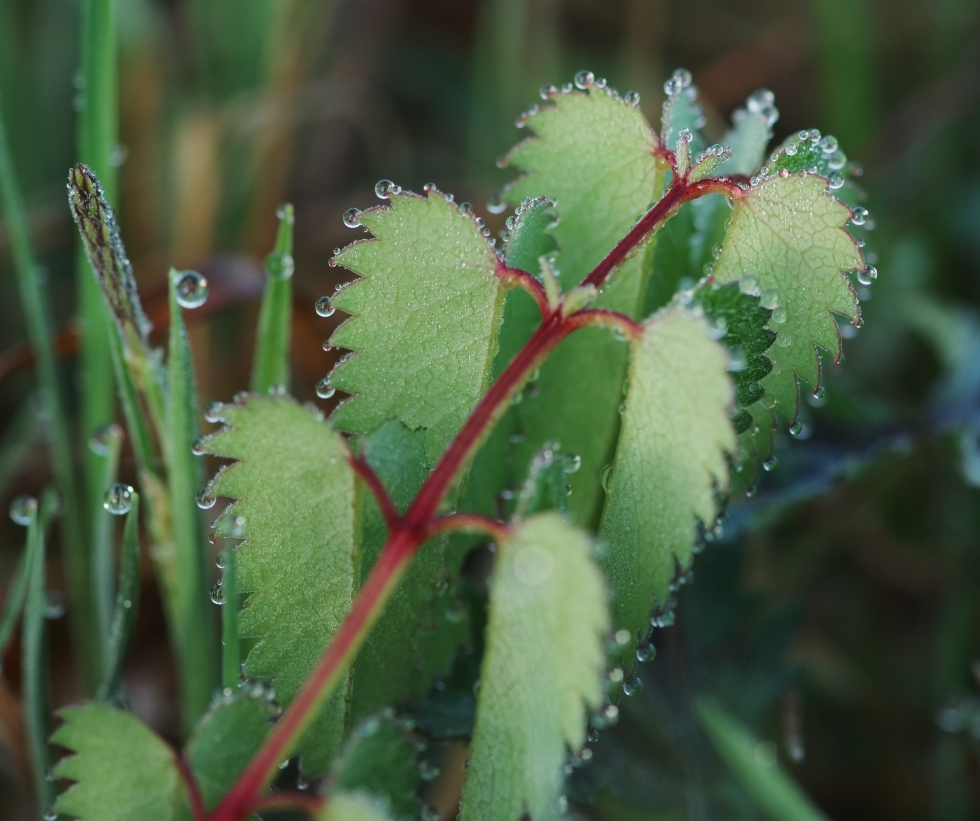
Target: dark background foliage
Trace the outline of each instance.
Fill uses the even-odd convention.
[[[335,320],[316,317],[312,304],[341,274],[326,264],[333,248],[350,240],[340,214],[373,201],[373,184],[382,175],[417,191],[428,180],[480,205],[507,177],[493,162],[518,136],[513,117],[536,100],[539,85],[569,81],[576,70],[588,67],[622,90],[638,89],[649,118],[658,119],[663,79],[678,65],[692,69],[716,134],[733,108],[759,86],[773,89],[781,113],[776,138],[808,126],[836,135],[850,157],[863,161],[867,204],[878,226],[867,246],[882,274],[865,298],[865,328],[845,342],[846,364],[830,368],[826,402],[807,409],[808,440],[783,442],[779,464],[752,499],[733,502],[723,542],[708,546],[679,596],[677,625],[655,633],[659,657],[641,668],[645,692],[623,702],[623,721],[596,744],[595,761],[575,774],[571,795],[584,816],[599,819],[762,818],[762,814],[717,760],[688,709],[693,696],[711,694],[776,747],[780,759],[831,818],[966,819],[980,816],[980,444],[980,5],[971,0],[373,0],[119,0],[121,45],[121,224],[150,315],[165,328],[164,278],[168,265],[203,268],[213,281],[212,299],[191,318],[203,401],[226,398],[246,384],[262,273],[258,262],[273,243],[276,203],[288,199],[296,205],[294,393],[306,400],[337,354],[320,349]],[[78,0],[0,0],[0,104],[30,209],[32,235],[49,275],[67,380],[73,353],[73,229],[65,201],[65,175],[74,154],[73,78],[78,64]],[[48,475],[38,422],[25,402],[34,384],[24,345],[25,332],[11,269],[8,235],[0,224],[0,492],[38,491]],[[149,577],[126,689],[134,711],[166,735],[175,732],[172,666],[152,581]],[[0,816],[28,818],[30,803],[19,709],[19,648],[14,643],[0,679]],[[75,698],[64,620],[53,623],[55,701]],[[0,577],[5,578],[22,548],[23,530],[0,524]],[[452,798],[436,797],[445,818],[453,817]]]

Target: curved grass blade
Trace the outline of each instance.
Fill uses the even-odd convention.
[[[292,289],[291,278],[294,270],[293,243],[294,210],[292,204],[284,204],[279,211],[279,225],[274,249],[265,260],[266,286],[259,317],[251,383],[251,391],[258,393],[266,393],[274,387],[289,391],[289,341],[292,299]]]
[[[98,622],[100,638],[100,656],[104,670],[114,613],[116,580],[114,532],[115,517],[105,509],[100,497],[98,508],[92,515],[92,593]],[[97,472],[98,482],[97,489],[101,495],[116,482],[123,435],[122,429],[113,422],[97,430],[89,442],[89,464],[99,468]]]

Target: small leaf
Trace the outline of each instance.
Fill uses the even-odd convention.
[[[78,782],[59,795],[53,812],[72,816],[81,821],[132,821],[136,819],[152,819],[156,821],[177,821],[186,802],[185,793],[171,748],[133,715],[104,705],[92,704],[67,708],[58,713],[65,721],[52,735],[51,742],[75,753],[58,762],[54,770],[54,777]]]
[[[239,590],[250,594],[239,616],[239,635],[258,639],[245,660],[244,675],[272,679],[277,702],[287,706],[334,635],[351,604],[355,587],[355,482],[344,440],[313,412],[284,397],[250,396],[239,404],[225,405],[221,414],[226,426],[203,444],[207,453],[239,461],[220,472],[206,492],[238,500],[221,518],[217,534],[246,539],[236,550],[235,560]],[[298,746],[304,772],[313,776],[325,771],[338,748],[344,730],[347,684],[342,681]]]
[[[685,129],[691,133],[693,143],[691,147],[696,151],[700,151],[703,146],[703,141],[699,132],[706,122],[703,111],[698,101],[698,88],[691,83],[692,77],[687,69],[677,69],[664,85],[664,90],[667,95],[663,105],[661,124],[661,140],[664,145],[673,148],[681,134]]]
[[[607,545],[600,559],[612,589],[614,627],[628,630],[632,641],[624,648],[624,662],[631,670],[633,649],[648,633],[651,609],[667,605],[669,586],[677,572],[690,566],[699,521],[710,528],[717,514],[716,489],[728,486],[726,455],[735,451],[736,438],[729,415],[735,394],[727,371],[728,355],[720,343],[711,338],[706,322],[678,308],[666,309],[646,323],[643,335],[631,344],[631,357],[622,428],[608,484],[608,494],[598,537]]]
[[[289,387],[289,357],[290,327],[292,308],[292,276],[294,271],[293,244],[294,209],[290,203],[279,208],[279,225],[274,249],[267,257],[265,263],[266,283],[258,323],[251,381],[251,391],[264,394],[276,386],[287,391]]]
[[[587,708],[598,709],[602,695],[601,678],[605,662],[603,637],[610,626],[602,577],[592,558],[588,536],[565,523],[558,514],[546,512],[516,525],[512,535],[498,546],[491,587],[487,645],[482,667],[477,715],[460,817],[464,821],[518,821],[525,812],[538,821],[560,818],[559,800],[567,748],[578,749],[584,744]]]
[[[775,153],[775,159],[762,171],[766,177],[784,170],[794,174],[804,171],[830,179],[835,173],[842,181],[847,162],[846,155],[839,149],[837,139],[829,135],[822,137],[817,131],[805,131],[789,136]]]
[[[407,737],[407,732],[402,722],[380,714],[368,719],[356,728],[333,768],[332,789],[344,792],[358,792],[371,795],[395,821],[411,821],[419,817],[422,806],[415,796],[421,781],[415,743]]]
[[[827,192],[827,181],[821,177],[802,173],[794,176],[770,178],[758,184],[735,202],[730,225],[713,273],[719,282],[738,280],[748,273],[756,277],[762,296],[761,304],[769,309],[781,307],[786,313],[784,322],[770,325],[779,335],[767,354],[776,367],[761,383],[774,397],[778,408],[792,422],[797,418],[799,397],[797,375],[816,389],[820,384],[820,364],[817,348],[822,348],[838,359],[841,352],[841,340],[834,313],[861,322],[856,294],[845,272],[864,269],[863,254],[845,228],[852,214],[849,208]]]
[[[733,124],[722,143],[731,148],[732,156],[716,170],[719,175],[730,174],[748,176],[758,172],[765,156],[765,151],[772,134],[768,119],[761,113],[743,108],[735,110],[733,117]]]
[[[439,192],[432,191],[425,197],[404,193],[391,193],[391,207],[376,207],[359,213],[357,220],[374,234],[375,239],[352,243],[334,259],[363,278],[345,286],[332,300],[333,307],[355,315],[334,332],[330,344],[354,351],[337,365],[328,380],[331,387],[354,394],[335,410],[330,420],[340,430],[367,435],[387,419],[396,418],[411,429],[426,428],[426,454],[433,463],[462,425],[486,388],[496,347],[496,339],[503,303],[503,287],[496,273],[500,261],[471,214],[464,213]]]
[[[581,461],[577,455],[557,454],[555,445],[548,445],[532,459],[528,475],[520,492],[515,511],[515,518],[524,519],[533,514],[548,510],[566,511],[569,496],[568,475],[578,471]]]
[[[317,821],[392,821],[381,802],[369,795],[358,792],[339,792],[332,795],[329,800],[317,814]]]
[[[186,747],[185,757],[190,765],[200,789],[205,807],[211,811],[229,790],[271,731],[276,709],[265,696],[265,691],[254,693],[248,685],[238,691],[220,696],[200,719]]]

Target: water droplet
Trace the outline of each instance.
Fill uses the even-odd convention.
[[[870,286],[877,277],[878,272],[874,266],[869,265],[863,270],[858,273],[857,277],[860,284],[866,286]]]
[[[770,472],[775,469],[778,463],[778,459],[775,455],[771,455],[763,461],[763,467],[765,471]]]
[[[208,486],[199,491],[196,496],[196,503],[199,508],[204,510],[212,508],[216,502],[216,497],[212,492],[210,486]]]
[[[640,93],[634,90],[632,90],[625,93],[623,99],[627,104],[639,107],[641,99]]]
[[[657,651],[652,639],[649,639],[637,647],[636,652],[636,657],[639,662],[648,662],[653,660],[656,656]]]
[[[770,410],[775,407],[776,403],[775,397],[770,393],[767,392],[761,397],[759,401],[763,408],[770,409]]]
[[[112,449],[113,445],[117,444],[123,435],[123,431],[119,425],[115,423],[109,423],[98,427],[89,440],[89,447],[92,452],[100,456],[108,456]]]
[[[827,159],[827,165],[830,170],[843,170],[847,162],[846,154],[839,150],[832,153]]]
[[[125,515],[131,509],[134,492],[133,487],[127,484],[120,483],[116,483],[109,488],[105,493],[103,501],[104,508],[110,513],[114,515]]]
[[[440,815],[438,809],[432,805],[424,805],[420,813],[421,821],[438,821]]]
[[[679,67],[673,74],[664,84],[664,92],[670,97],[675,96],[691,85],[692,79],[691,71]]]
[[[582,70],[575,75],[574,80],[575,85],[578,89],[583,90],[594,84],[595,78],[593,72],[586,70]]]
[[[564,470],[565,474],[571,474],[577,472],[581,467],[582,462],[581,457],[577,454],[567,454]]]
[[[225,599],[222,580],[219,579],[212,587],[210,593],[210,597],[212,602],[217,605],[224,605]]]
[[[554,84],[546,84],[541,87],[539,91],[540,97],[544,100],[551,100],[559,94],[559,90]]]
[[[319,398],[324,399],[329,399],[334,396],[336,389],[331,386],[329,376],[327,376],[319,381],[316,386],[316,393]]]
[[[225,551],[220,551],[216,556],[215,561],[216,567],[220,569],[224,569],[227,565],[227,557]]]
[[[298,790],[303,791],[309,790],[311,783],[310,779],[305,778],[301,776],[298,776],[296,785]]]
[[[361,226],[359,218],[361,214],[360,208],[352,207],[345,211],[343,218],[344,225],[349,228],[356,228]]]
[[[765,289],[760,296],[760,306],[768,310],[775,309],[779,304],[779,294],[777,290],[773,289]]]
[[[792,425],[790,426],[789,431],[792,436],[797,437],[803,432],[804,428],[803,424],[799,421],[797,421]]]
[[[838,141],[833,135],[825,135],[819,142],[819,146],[822,152],[826,154],[830,154],[836,152],[838,149]]]
[[[619,686],[624,680],[625,674],[622,668],[616,667],[609,671],[607,678],[612,685]]]
[[[265,267],[268,274],[271,278],[278,280],[287,280],[293,276],[295,269],[295,263],[293,258],[290,254],[278,251],[274,251],[266,257]]]
[[[204,417],[206,421],[213,424],[222,421],[223,403],[215,401],[207,404],[204,410]]]
[[[771,321],[777,324],[784,324],[787,320],[788,316],[786,308],[782,306],[778,306],[772,310]]]
[[[771,90],[765,89],[758,89],[749,96],[746,101],[746,105],[748,110],[753,113],[758,113],[775,103],[775,95]]]
[[[42,817],[44,821],[55,821],[59,818],[59,814],[54,810],[53,806],[46,808]]]
[[[828,187],[832,190],[838,190],[844,185],[844,175],[839,171],[832,171],[827,175]]]
[[[491,194],[486,205],[487,211],[492,214],[499,214],[504,212],[507,208],[507,204],[504,200],[500,191]]]
[[[193,443],[191,447],[192,454],[199,456],[204,455],[206,451],[206,444],[211,437],[210,435],[204,435],[197,438]]]
[[[628,697],[640,694],[643,689],[643,683],[641,678],[637,675],[633,675],[623,683],[622,688],[623,693]]]
[[[610,463],[603,468],[600,477],[601,485],[604,491],[608,492],[609,481],[612,469],[612,464]]]
[[[812,398],[819,401],[825,399],[826,395],[826,388],[821,385],[816,388],[812,393]]]
[[[742,294],[754,295],[758,290],[758,279],[753,273],[746,273],[739,279],[739,287]]]
[[[777,346],[785,348],[790,346],[792,343],[792,334],[786,329],[778,331],[776,342]]]
[[[616,645],[621,648],[627,646],[630,641],[630,634],[628,630],[624,629],[618,629],[613,635],[613,640]]]
[[[419,775],[422,781],[433,781],[440,775],[440,768],[430,761],[424,759],[419,766]]]
[[[66,607],[63,594],[57,590],[47,590],[45,593],[44,610],[44,618],[51,620],[56,620],[64,616],[66,611]]]
[[[208,298],[209,288],[207,280],[204,276],[195,271],[175,272],[175,297],[177,302],[181,307],[189,309],[197,308],[204,304]]]
[[[619,719],[619,708],[613,704],[608,704],[597,714],[592,719],[592,723],[595,728],[599,730],[606,729],[615,725]]]
[[[322,296],[315,302],[315,310],[318,315],[325,318],[333,315],[336,309],[332,305],[332,301],[330,296]]]
[[[401,193],[401,187],[391,181],[386,179],[382,179],[377,182],[374,189],[376,196],[380,199],[388,199],[393,196]]]
[[[851,221],[854,226],[862,226],[866,224],[869,216],[868,210],[859,206],[853,209],[853,215]]]

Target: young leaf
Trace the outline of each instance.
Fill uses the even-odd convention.
[[[664,84],[664,91],[667,96],[663,104],[661,138],[663,145],[673,151],[684,129],[691,134],[694,151],[699,151],[704,145],[698,131],[705,125],[706,120],[698,100],[698,89],[692,82],[691,73],[685,69],[677,69],[672,76]]]
[[[267,698],[268,691],[263,688],[255,688],[255,693],[247,684],[243,689],[219,697],[201,718],[186,747],[185,755],[200,788],[205,807],[211,811],[227,792],[270,732],[277,711]]]
[[[358,654],[353,667],[350,720],[356,722],[388,705],[400,703],[423,696],[434,678],[449,670],[454,650],[467,636],[465,611],[454,590],[462,556],[451,549],[449,538],[442,537],[427,541],[412,561]],[[396,419],[385,423],[364,441],[364,456],[381,480],[398,510],[404,512],[428,475],[429,467],[424,448],[425,432],[409,430]],[[388,530],[374,500],[366,489],[362,489],[362,522],[359,585],[366,579],[387,538]]]
[[[376,799],[396,821],[412,821],[420,816],[421,805],[415,796],[419,786],[420,776],[416,748],[410,740],[402,723],[383,714],[367,719],[355,730],[333,768],[332,788],[337,791],[366,793]]]
[[[760,170],[765,154],[765,150],[772,135],[769,118],[758,111],[754,111],[749,108],[738,108],[732,116],[733,124],[723,141],[732,151],[732,156],[715,171],[718,176],[729,174],[748,176]]]
[[[373,797],[362,792],[338,792],[331,795],[330,799],[319,812],[316,817],[318,821],[392,821],[381,802]]]
[[[735,396],[727,369],[729,357],[720,343],[711,338],[707,322],[675,307],[661,312],[646,323],[642,336],[631,344],[631,358],[622,429],[607,486],[608,491],[599,534],[606,548],[599,558],[611,585],[614,626],[628,630],[632,641],[624,648],[624,664],[632,668],[632,650],[648,633],[651,608],[666,605],[670,584],[678,569],[688,568],[697,536],[698,520],[710,528],[717,514],[715,490],[728,484],[726,454],[734,452],[737,443],[729,414]]]
[[[754,275],[762,292],[763,307],[784,309],[786,321],[773,325],[779,336],[768,354],[776,368],[761,384],[774,396],[777,407],[792,423],[798,414],[799,391],[797,377],[803,378],[816,389],[820,384],[820,362],[816,347],[824,348],[837,360],[841,352],[841,339],[834,313],[861,323],[857,297],[845,272],[864,269],[863,253],[845,229],[852,212],[848,207],[828,193],[826,179],[803,172],[797,175],[771,177],[759,183],[735,202],[730,225],[713,272],[719,282],[738,280],[746,274]]]
[[[133,715],[101,704],[90,704],[85,706],[65,708],[59,714],[65,721],[52,735],[51,742],[75,753],[58,762],[54,769],[54,777],[77,782],[58,797],[53,809],[55,813],[73,816],[80,821],[131,821],[140,817],[157,821],[177,821],[186,800],[184,790],[171,748]]]
[[[266,286],[259,317],[251,385],[252,392],[265,393],[276,385],[287,391],[289,386],[289,341],[292,300],[292,289],[291,278],[294,271],[293,240],[294,210],[292,204],[284,204],[278,212],[280,221],[274,249],[265,260]]]
[[[695,707],[701,724],[721,757],[743,786],[773,821],[826,821],[826,816],[817,809],[788,774],[774,760],[770,763],[759,760],[757,739],[753,738],[747,729],[727,714],[714,702],[702,701]]]
[[[339,429],[367,435],[387,419],[396,418],[411,429],[425,428],[426,457],[433,463],[463,423],[487,386],[503,303],[503,287],[496,274],[500,261],[471,213],[464,212],[442,194],[431,189],[426,196],[389,192],[390,207],[375,207],[359,213],[355,219],[376,237],[351,244],[333,259],[362,277],[341,289],[332,299],[331,306],[354,315],[332,334],[331,344],[354,351],[336,366],[329,378],[329,388],[354,394],[335,409],[330,421]]]
[[[517,203],[526,197],[552,197],[555,201],[559,219],[552,232],[561,250],[558,260],[561,284],[566,291],[578,284],[633,226],[636,219],[659,194],[665,177],[654,156],[659,141],[639,109],[609,90],[591,84],[586,92],[562,93],[554,102],[526,119],[536,136],[515,146],[506,161],[526,173],[504,191],[509,202]],[[583,469],[571,479],[570,514],[580,524],[595,523],[601,506],[600,473],[612,454],[618,423],[619,393],[626,366],[626,350],[605,330],[587,329],[563,341],[542,368],[536,384],[537,396],[527,395],[518,410],[526,441],[517,448],[516,477],[525,476],[528,463],[549,441],[558,440],[564,449],[580,454]],[[596,307],[618,310],[635,317],[642,303],[640,253],[624,263],[596,302]],[[586,392],[591,400],[581,401]]]
[[[355,477],[347,461],[348,451],[341,437],[312,412],[284,397],[250,396],[239,403],[224,406],[221,416],[226,425],[202,445],[211,454],[239,461],[218,473],[206,491],[206,496],[226,496],[237,500],[222,516],[217,535],[246,539],[236,550],[235,560],[239,590],[250,594],[239,617],[239,635],[259,639],[246,658],[244,673],[247,677],[272,678],[277,702],[286,707],[332,638],[351,603],[354,589],[355,511]],[[343,733],[347,685],[340,685],[298,746],[304,772],[315,775],[325,771],[338,747]]]
[[[591,558],[591,546],[586,534],[566,524],[557,513],[544,513],[516,525],[512,535],[498,545],[495,570],[491,582],[490,609],[475,728],[461,810],[461,821],[516,821],[526,813],[537,821],[558,818],[566,748],[579,749],[584,742],[587,708],[598,709],[602,694],[601,679],[605,661],[603,638],[609,627],[602,576]]]

